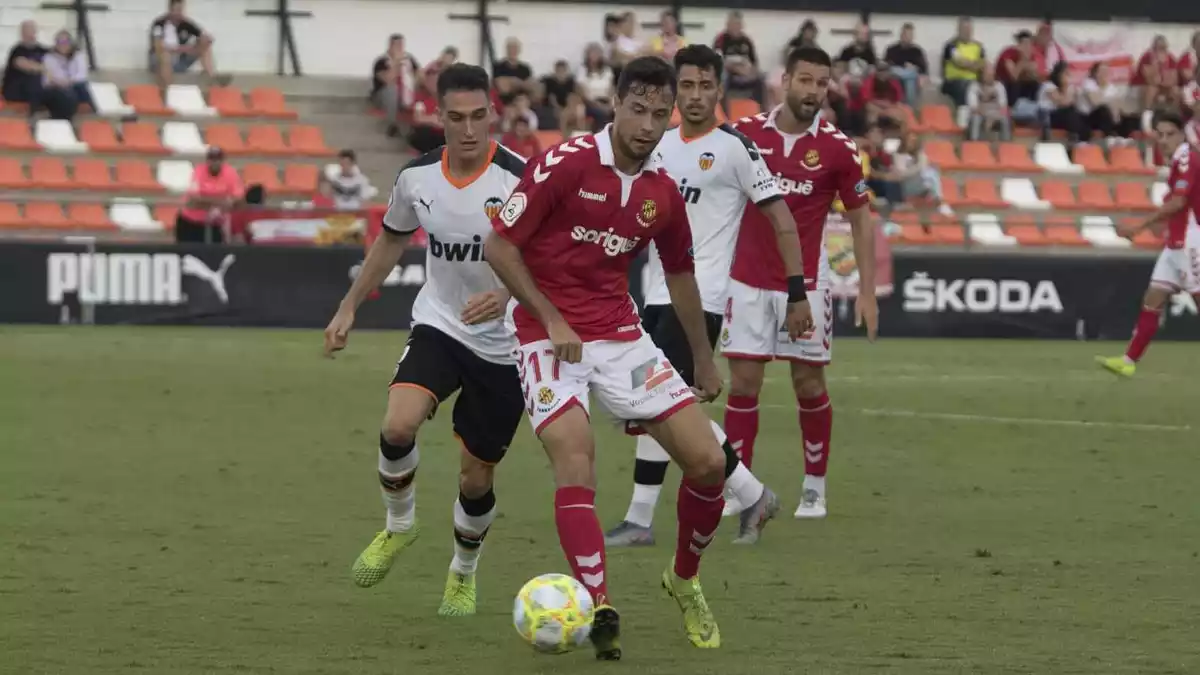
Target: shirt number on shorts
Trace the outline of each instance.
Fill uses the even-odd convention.
[[[542,361],[547,355],[551,360],[550,372],[552,381],[559,381],[560,371],[560,361],[554,355],[553,349],[548,348],[538,352],[530,352],[527,357],[518,363],[523,387],[523,392],[527,405],[527,412],[532,416],[534,409],[534,400],[531,394],[531,385],[540,385],[543,381]],[[532,373],[532,382],[526,377],[527,371]]]

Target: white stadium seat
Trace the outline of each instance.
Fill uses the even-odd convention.
[[[901,143],[900,138],[888,138],[884,140],[884,151],[890,155],[893,155],[899,151]]]
[[[158,163],[156,173],[156,180],[169,191],[175,193],[184,193],[190,185],[193,173],[193,166],[190,161],[182,160],[163,160]]]
[[[1167,183],[1153,183],[1151,191],[1151,202],[1157,207],[1162,207],[1169,189]]]
[[[149,209],[143,200],[139,199],[117,198],[109,205],[109,219],[123,230],[140,231],[160,231],[164,225],[154,220]]]
[[[168,87],[165,99],[165,105],[181,116],[188,117],[208,117],[217,115],[215,110],[207,105],[198,86],[192,85],[173,84]]]
[[[66,120],[46,120],[37,120],[35,127],[35,141],[51,153],[76,154],[86,153],[88,149],[87,145],[79,141],[70,122]]]
[[[958,127],[965,129],[969,127],[971,109],[967,106],[958,106],[955,111],[955,122]]]
[[[1129,240],[1118,235],[1112,219],[1106,216],[1087,216],[1081,219],[1080,235],[1095,246],[1100,247],[1127,248],[1132,245]]]
[[[123,101],[119,89],[115,84],[106,82],[89,82],[88,84],[95,110],[98,115],[112,117],[122,117],[134,114],[134,109]]]
[[[1028,210],[1050,210],[1050,204],[1040,199],[1031,180],[1027,178],[1004,178],[1001,182],[1001,198],[1008,203],[1017,208]]]
[[[1037,164],[1050,172],[1068,174],[1079,174],[1084,173],[1083,167],[1077,164],[1072,163],[1067,153],[1066,147],[1060,143],[1038,142],[1035,147],[1034,159]]]
[[[189,155],[203,155],[207,147],[203,141],[196,123],[171,121],[163,124],[162,131],[162,140],[165,147],[176,154]]]
[[[979,244],[989,246],[1013,246],[1017,244],[1017,240],[1004,232],[1000,226],[998,218],[995,214],[968,214],[966,218],[970,239]]]

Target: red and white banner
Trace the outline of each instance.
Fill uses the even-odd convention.
[[[1114,23],[1100,29],[1083,31],[1060,24],[1055,25],[1055,45],[1058,51],[1057,58],[1067,62],[1070,81],[1077,84],[1085,80],[1093,66],[1098,63],[1108,63],[1112,84],[1125,85],[1129,83],[1134,72],[1136,60],[1130,40],[1132,33],[1128,25]],[[1051,67],[1056,60],[1051,56],[1047,65]]]

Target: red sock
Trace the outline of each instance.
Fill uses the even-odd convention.
[[[802,432],[806,475],[822,477],[826,475],[832,428],[832,406],[826,391],[814,398],[799,398],[799,421]]]
[[[753,458],[754,444],[758,429],[758,401],[756,396],[743,396],[729,395],[726,406],[724,420],[724,429],[732,447],[747,468],[751,468]]]
[[[1126,358],[1137,363],[1143,356],[1146,350],[1153,339],[1159,327],[1161,310],[1153,310],[1143,307],[1136,322],[1134,331],[1126,352]]]
[[[721,519],[724,506],[723,490],[724,486],[723,482],[710,486],[700,486],[685,478],[681,483],[678,494],[677,506],[678,532],[674,568],[675,574],[681,578],[688,579],[695,577],[698,572],[701,555],[712,540]]]
[[[605,571],[605,554],[603,534],[594,509],[595,490],[579,486],[560,487],[555,494],[555,520],[561,546],[574,575],[589,591],[596,605],[608,604]]]

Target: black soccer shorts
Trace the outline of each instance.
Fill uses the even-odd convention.
[[[457,391],[459,395],[453,408],[453,430],[471,455],[485,463],[494,464],[502,460],[524,415],[524,396],[516,365],[497,364],[483,359],[457,340],[430,326],[418,324],[411,331],[405,351],[398,364],[390,386],[410,386],[426,390],[440,404]]]
[[[642,311],[642,327],[662,351],[669,361],[689,386],[694,385],[694,365],[691,348],[673,306],[669,305],[646,305]],[[705,312],[705,323],[710,345],[715,348],[722,326],[723,318],[721,314]]]

